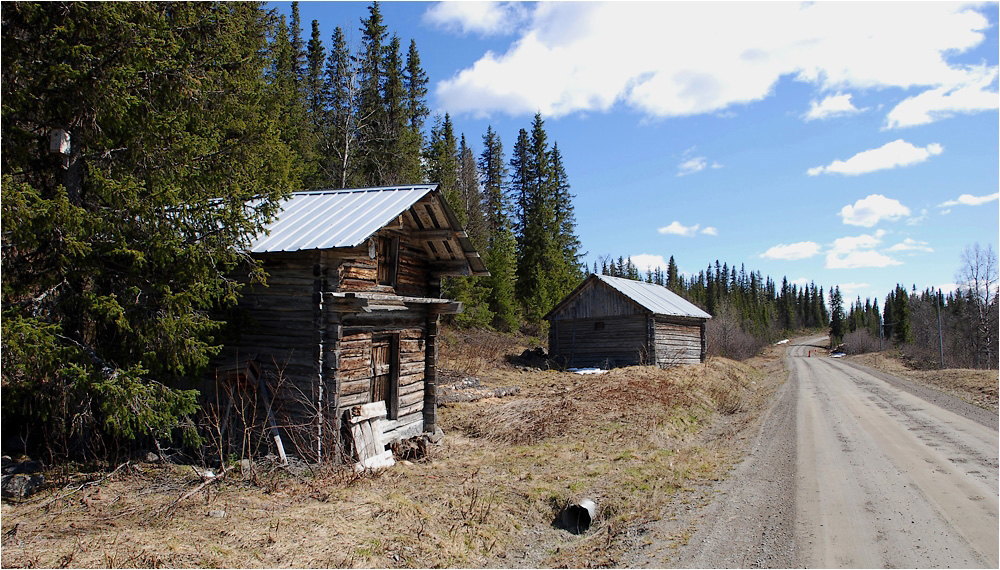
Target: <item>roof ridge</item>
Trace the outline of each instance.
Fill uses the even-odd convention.
[[[291,193],[292,196],[311,195],[317,195],[347,193],[365,193],[383,191],[410,190],[420,188],[432,188],[438,186],[438,184],[432,183],[422,183],[420,184],[415,184],[375,187],[353,188],[335,188],[295,191]]]

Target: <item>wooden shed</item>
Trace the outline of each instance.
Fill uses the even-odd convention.
[[[549,321],[549,352],[551,357],[563,360],[568,367],[609,367],[633,365],[656,365],[662,367],[703,362],[706,354],[705,325],[711,316],[673,292],[659,285],[603,275],[592,274],[544,317]]]
[[[406,438],[436,429],[436,339],[440,315],[461,312],[461,303],[441,298],[441,277],[488,275],[488,271],[435,184],[304,192],[291,194],[266,233],[252,243],[248,254],[261,262],[268,275],[267,285],[248,288],[239,303],[247,317],[237,340],[227,345],[212,367],[214,384],[226,390],[211,390],[228,416],[236,384],[241,383],[243,392],[259,390],[271,402],[257,402],[258,408],[268,408],[274,428],[291,452],[314,460],[339,459],[345,443],[341,421],[366,403],[383,402],[386,416],[380,423],[387,440]]]

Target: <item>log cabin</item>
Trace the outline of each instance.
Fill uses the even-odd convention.
[[[388,187],[300,192],[284,200],[276,217],[249,247],[249,256],[261,263],[267,274],[267,286],[247,286],[239,303],[243,318],[237,339],[227,344],[214,363],[207,393],[214,395],[218,416],[230,421],[233,399],[259,390],[272,428],[290,452],[314,461],[341,460],[350,450],[348,430],[341,431],[345,415],[367,403],[383,402],[386,416],[381,424],[386,442],[436,430],[436,340],[440,316],[461,312],[461,303],[441,298],[442,276],[489,276],[484,264],[435,184]],[[258,410],[249,416],[263,417]]]
[[[654,365],[664,368],[676,365],[704,362],[706,354],[705,324],[711,316],[680,296],[659,285],[603,275],[592,274],[544,317],[549,323],[549,356],[565,363],[567,367],[598,367],[607,368],[632,365]]]

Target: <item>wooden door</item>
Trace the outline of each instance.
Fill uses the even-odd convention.
[[[388,419],[396,419],[398,408],[397,372],[398,368],[398,344],[395,335],[373,336],[372,345],[372,369],[371,402],[384,401],[386,405]]]

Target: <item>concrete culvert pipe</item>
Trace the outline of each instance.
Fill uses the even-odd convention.
[[[575,534],[581,534],[587,531],[591,525],[596,513],[596,505],[594,501],[590,499],[581,499],[581,500],[573,502],[567,506],[563,513],[565,526],[566,529]]]

